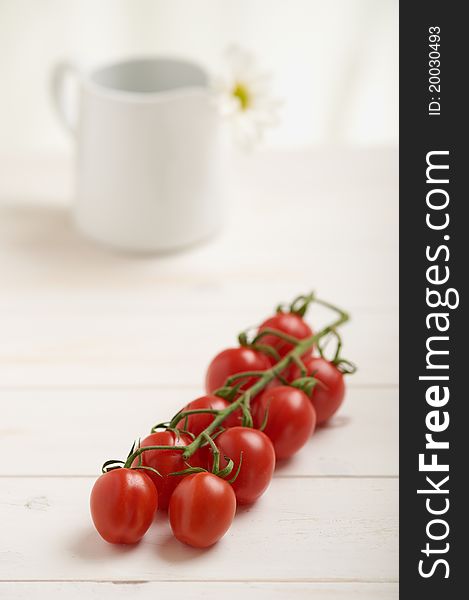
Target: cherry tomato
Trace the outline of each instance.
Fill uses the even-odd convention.
[[[187,422],[186,418],[182,418],[177,425],[178,428],[187,430],[197,436],[210,425],[215,417],[209,413],[187,415]],[[228,407],[230,403],[226,400],[220,397],[211,395],[206,395],[192,401],[183,408],[184,411],[206,409],[222,410]],[[226,418],[223,422],[223,428],[239,425],[243,415],[239,409]]]
[[[184,477],[182,476],[170,476],[169,473],[185,470],[187,466],[183,459],[181,450],[149,450],[141,454],[142,460],[142,465],[151,467],[157,470],[161,475],[147,471],[147,472],[158,492],[159,503],[159,507],[164,510],[168,508],[170,497],[176,487]],[[160,431],[151,434],[141,441],[141,446],[153,446],[157,445],[170,446],[184,446],[189,444],[193,440],[187,435],[182,433],[178,436],[172,431]],[[193,466],[206,466],[201,453],[197,452],[191,457],[190,464]],[[138,457],[133,461],[133,466],[137,465],[139,461]]]
[[[178,540],[194,547],[203,548],[213,545],[225,534],[231,525],[236,511],[236,498],[232,488],[228,482],[208,472],[200,472],[186,477],[175,490],[171,498],[169,508],[169,518],[172,531]]]
[[[308,324],[304,321],[302,317],[294,313],[279,313],[274,316],[264,321],[259,328],[259,332],[269,328],[299,339],[307,338],[314,334]],[[272,334],[267,334],[259,340],[259,344],[264,344],[273,347],[279,354],[281,358],[294,349],[294,345]],[[312,351],[308,350],[303,356],[309,356]],[[275,359],[271,358],[271,364],[275,363]]]
[[[318,383],[313,390],[311,400],[316,411],[317,421],[318,425],[325,423],[338,409],[342,403],[345,395],[345,386],[343,373],[331,362],[321,357],[316,357],[310,356],[303,361],[309,375],[314,374],[314,377],[318,379]],[[299,368],[295,366],[292,372],[292,379],[300,378],[301,374]]]
[[[264,432],[272,442],[277,459],[284,459],[290,457],[306,444],[314,430],[316,422],[316,414],[309,398],[303,391],[289,386],[280,386],[265,391],[252,402],[252,413],[255,427],[261,427],[267,412],[267,420]]]
[[[138,542],[146,532],[152,523],[158,504],[158,494],[150,478],[145,472],[134,469],[119,468],[105,473],[98,478],[92,489],[90,500],[91,517],[96,528],[103,539],[110,543],[132,544]]]
[[[221,454],[220,459],[221,468],[225,467],[227,463],[225,456],[232,459],[234,463],[232,475],[236,473],[242,452],[242,463],[238,476],[232,484],[238,504],[250,504],[259,498],[265,491],[270,483],[275,466],[275,450],[270,440],[262,431],[243,427],[233,427],[223,432],[216,438],[215,442]]]
[[[259,371],[269,369],[271,365],[269,360],[266,355],[250,348],[244,347],[225,349],[215,357],[210,364],[207,371],[205,384],[206,390],[209,394],[222,387],[225,383],[226,379],[232,375],[249,371]],[[255,383],[256,377],[251,377],[244,382],[240,389],[245,389]]]

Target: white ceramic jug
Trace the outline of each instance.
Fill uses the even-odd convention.
[[[212,234],[219,227],[222,209],[220,174],[221,142],[219,117],[211,101],[207,74],[197,65],[186,61],[157,58],[145,58],[118,63],[95,70],[87,75],[68,64],[58,64],[54,71],[52,81],[53,94],[60,117],[76,138],[77,154],[76,196],[74,216],[78,228],[91,238],[118,248],[146,252],[168,251],[194,243]],[[80,92],[74,117],[70,116],[65,101],[65,88],[69,79],[74,79]]]

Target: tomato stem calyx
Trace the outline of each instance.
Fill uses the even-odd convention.
[[[348,360],[343,358],[341,354],[342,346],[342,339],[340,335],[336,329],[332,329],[324,344],[318,344],[318,349],[321,357],[328,360],[325,354],[325,350],[328,342],[331,337],[335,339],[337,344],[335,352],[333,358],[329,361],[333,364],[339,369],[341,373],[346,374],[352,374],[356,372],[357,368],[355,364]]]
[[[290,313],[295,314],[301,317],[305,315],[308,309],[310,304],[314,302],[318,302],[313,291],[309,295],[301,295],[294,299],[290,305],[286,305],[282,304],[278,305],[276,311],[278,314],[283,313]]]
[[[311,398],[313,391],[316,386],[321,384],[321,382],[313,376],[304,376],[306,377],[301,377],[292,382],[290,385],[295,388],[299,389],[305,393]]]
[[[248,348],[262,353],[266,355],[270,358],[277,362],[281,358],[277,350],[273,347],[266,344],[258,344],[255,340],[251,341],[249,339],[249,333],[250,329],[242,332],[238,336],[238,341],[240,346]]]

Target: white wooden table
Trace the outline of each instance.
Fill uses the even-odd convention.
[[[397,330],[398,308],[397,151],[386,149],[260,154],[236,160],[229,182],[230,214],[223,235],[189,252],[155,258],[136,258],[109,252],[80,238],[69,224],[68,205],[72,187],[69,159],[32,160],[8,158],[0,159],[0,577],[0,598],[230,598],[281,598],[372,599],[397,597],[397,494],[398,490],[397,421]],[[180,406],[201,393],[204,371],[213,354],[234,342],[236,333],[268,316],[275,304],[311,290],[351,311],[354,320],[344,328],[346,355],[360,366],[350,381],[347,402],[329,427],[317,433],[303,452],[277,471],[270,490],[257,504],[241,511],[228,535],[210,551],[198,551],[177,543],[162,517],[137,548],[112,547],[99,539],[90,522],[87,498],[103,459],[124,456],[133,438],[146,433],[150,425],[173,414]],[[313,308],[311,321],[321,325],[329,316]]]

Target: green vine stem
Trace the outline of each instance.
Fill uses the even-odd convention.
[[[277,313],[292,313],[302,317],[306,314],[310,304],[315,301],[318,302],[313,292],[308,295],[302,295],[295,298],[291,304],[286,306],[282,304],[276,308]]]
[[[344,374],[352,374],[356,372],[357,368],[355,364],[350,361],[343,358],[341,353],[342,347],[342,339],[339,333],[334,329],[329,332],[335,339],[337,343],[335,353],[333,357],[330,361],[333,364]],[[318,349],[321,357],[328,359],[325,355],[325,347],[318,343]]]
[[[254,344],[265,336],[270,335],[275,336],[293,345],[297,345],[301,342],[297,337],[291,336],[280,331],[272,328],[265,328],[254,338],[253,343]]]
[[[251,342],[248,337],[249,329],[248,330],[241,332],[238,337],[238,341],[241,346],[255,350],[265,354],[271,358],[276,362],[281,358],[277,350],[271,346],[257,343],[254,340]]]
[[[133,463],[135,459],[145,452],[151,450],[164,450],[179,451],[184,452],[188,446],[180,445],[182,446],[158,445],[152,446],[144,446],[140,447],[128,456],[128,457],[124,464],[124,468],[131,468]]]
[[[256,378],[262,377],[265,371],[243,371],[245,372],[238,373],[231,376],[225,381],[225,386],[230,386],[236,381],[245,379]]]
[[[180,421],[191,415],[196,414],[218,414],[220,410],[207,408],[203,408],[201,409],[195,409],[185,410],[178,413],[173,417],[169,424],[169,428],[175,428]]]
[[[187,415],[202,412],[214,414],[215,418],[190,444],[177,446],[165,446],[161,445],[140,447],[129,454],[123,466],[127,469],[131,467],[134,460],[147,450],[167,450],[183,452],[183,458],[186,462],[203,444],[210,443],[211,435],[220,426],[227,417],[240,408],[243,413],[244,419],[249,413],[250,399],[264,389],[273,379],[281,377],[281,372],[292,363],[300,365],[302,356],[321,339],[349,320],[349,314],[331,303],[315,298],[312,294],[308,296],[301,296],[294,301],[291,306],[291,312],[302,313],[312,301],[317,303],[337,313],[337,317],[332,323],[308,338],[300,340],[286,336],[279,336],[294,344],[294,348],[273,366],[267,370],[259,372],[251,372],[259,378],[248,389],[242,390],[239,396],[228,406],[223,410],[204,409],[179,412],[170,422],[170,426],[178,422]],[[246,374],[231,376],[228,381],[235,381]],[[279,334],[276,330],[264,330],[265,334],[270,333]],[[230,386],[224,385],[223,390]]]

